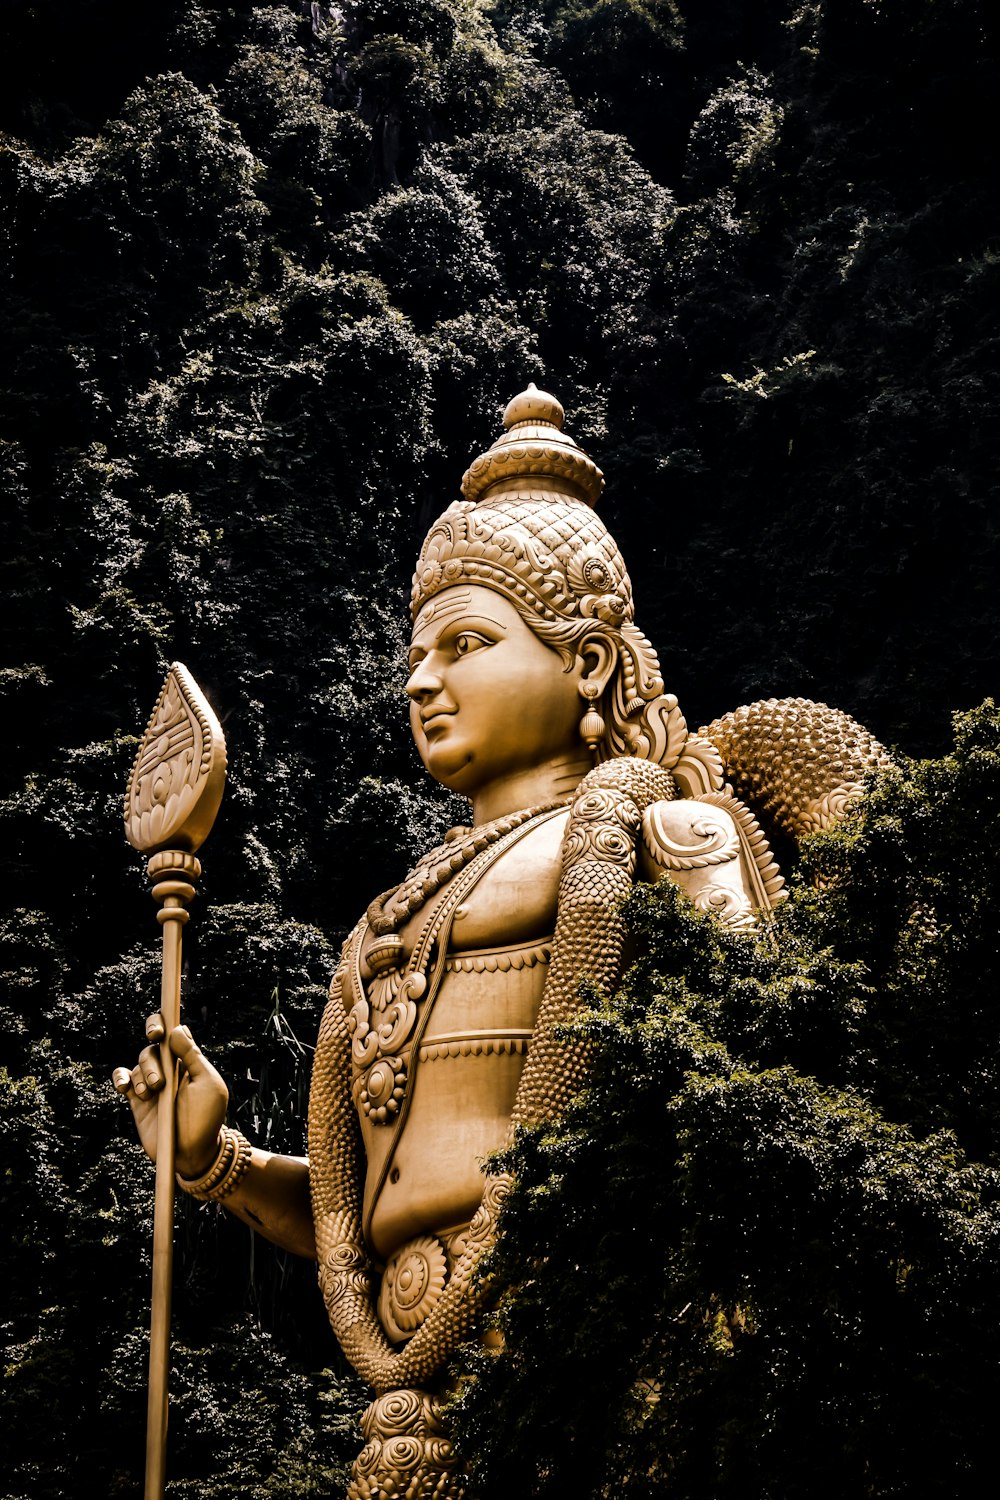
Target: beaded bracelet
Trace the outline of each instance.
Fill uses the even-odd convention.
[[[251,1144],[239,1131],[223,1126],[220,1132],[219,1147],[216,1158],[206,1173],[196,1179],[186,1179],[177,1173],[176,1181],[183,1191],[200,1201],[222,1201],[234,1191],[249,1168],[252,1150]]]

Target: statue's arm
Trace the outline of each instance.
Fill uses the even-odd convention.
[[[246,1175],[222,1206],[260,1235],[289,1252],[310,1259],[316,1259],[316,1245],[310,1196],[308,1159],[271,1154],[254,1146]]]
[[[222,1196],[211,1194],[230,1212],[283,1249],[308,1258],[316,1258],[307,1164],[303,1159],[279,1156],[244,1145],[250,1159],[232,1176],[233,1186]],[[222,1151],[223,1129],[229,1097],[225,1081],[183,1025],[172,1030],[167,1042],[181,1066],[176,1106],[178,1175],[182,1186],[195,1186],[211,1172]],[[113,1085],[129,1099],[141,1144],[151,1159],[155,1160],[157,1117],[165,1080],[159,1054],[164,1041],[164,1021],[159,1011],[148,1018],[146,1028],[147,1044],[133,1069],[116,1068]]]

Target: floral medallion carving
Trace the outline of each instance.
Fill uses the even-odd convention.
[[[379,1316],[391,1337],[398,1341],[411,1336],[427,1318],[439,1300],[448,1276],[448,1261],[445,1249],[436,1237],[424,1235],[407,1242],[389,1261],[383,1275],[379,1303]]]

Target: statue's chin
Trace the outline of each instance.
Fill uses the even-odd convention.
[[[422,756],[426,769],[434,779],[452,791],[471,794],[472,789],[474,756],[473,752],[460,746],[454,746],[427,744]]]

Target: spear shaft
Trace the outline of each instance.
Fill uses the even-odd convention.
[[[164,1494],[168,1401],[169,1349],[173,1262],[173,1236],[176,1148],[176,1099],[178,1079],[177,1060],[166,1044],[161,1049],[161,1067],[165,1078],[157,1120],[151,1315],[148,1384],[145,1500],[157,1500]],[[149,862],[148,873],[156,881],[152,894],[162,905],[156,916],[162,925],[161,1008],[166,1037],[179,1024],[182,965],[182,930],[189,917],[187,905],[196,893],[193,882],[201,873],[200,861],[180,850],[160,853]]]

